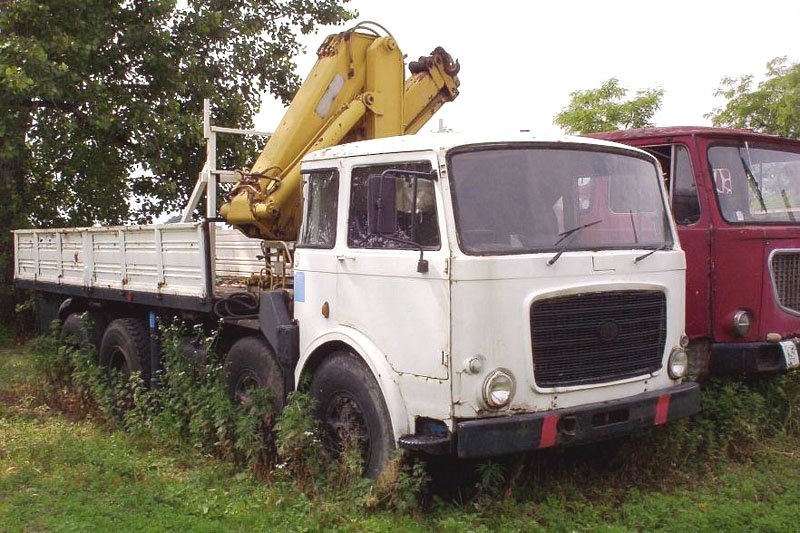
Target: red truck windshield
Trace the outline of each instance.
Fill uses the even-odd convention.
[[[556,145],[508,145],[464,147],[451,151],[448,157],[459,242],[463,251],[469,254],[517,254],[548,251],[657,248],[673,243],[655,164],[650,159],[604,148],[562,144]]]
[[[715,190],[723,217],[730,223],[797,223],[800,219],[800,153],[791,151],[760,148],[746,144],[736,146],[715,145],[708,149],[708,159],[714,180]]]

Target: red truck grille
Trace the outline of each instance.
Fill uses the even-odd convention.
[[[651,373],[661,368],[666,335],[666,297],[661,291],[632,290],[588,293],[539,300],[532,303],[530,314],[535,384],[544,388],[602,383]]]
[[[800,312],[800,252],[776,252],[773,256],[771,262],[771,272],[778,302],[783,307],[791,310]]]

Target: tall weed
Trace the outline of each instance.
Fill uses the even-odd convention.
[[[127,430],[141,437],[152,438],[165,445],[184,446],[243,465],[258,469],[272,463],[271,428],[275,413],[270,399],[266,393],[254,393],[247,404],[237,405],[230,401],[221,362],[212,348],[215,337],[197,338],[191,350],[187,349],[185,328],[177,324],[161,329],[163,371],[159,373],[160,386],[149,390],[138,373],[128,377],[106,371],[98,366],[95,350],[89,345],[77,346],[59,341],[55,329],[50,335],[39,337],[32,342],[30,351],[36,367],[44,378],[41,390],[48,404],[61,408],[75,416],[96,416],[109,425]]]
[[[267,392],[254,392],[246,404],[231,403],[221,359],[214,349],[215,336],[199,331],[189,349],[186,340],[189,330],[175,324],[161,329],[163,369],[158,389],[148,389],[137,374],[127,379],[106,372],[98,366],[96,352],[90,347],[74,348],[59,342],[54,334],[36,339],[29,348],[35,366],[43,377],[40,391],[48,404],[80,417],[89,416],[168,446],[186,447],[295,484],[311,498],[321,495],[357,503],[367,509],[380,508],[405,512],[419,507],[420,497],[428,490],[430,478],[423,463],[398,453],[381,476],[373,483],[360,479],[363,467],[357,441],[345,440],[339,454],[328,454],[315,419],[313,399],[305,392],[295,392],[281,414],[277,414]],[[701,414],[654,429],[642,436],[580,449],[525,455],[477,465],[476,486],[471,493],[472,503],[480,507],[518,495],[546,494],[548,486],[580,485],[589,476],[605,477],[609,486],[627,486],[638,481],[662,483],[672,475],[688,475],[712,468],[719,461],[747,459],[761,440],[777,435],[800,434],[800,373],[748,381],[721,379],[704,384]]]
[[[143,441],[154,441],[163,446],[192,449],[294,484],[310,497],[321,496],[354,502],[364,507],[403,510],[412,508],[427,481],[423,466],[398,454],[375,484],[362,479],[363,465],[360,448],[355,435],[341,443],[338,453],[329,453],[320,437],[320,429],[314,415],[314,401],[307,392],[294,392],[281,414],[275,413],[273,400],[266,390],[251,391],[245,404],[231,402],[223,362],[214,348],[216,337],[198,329],[189,344],[189,330],[179,325],[161,327],[161,349],[163,369],[157,374],[158,386],[149,390],[138,374],[128,377],[109,373],[98,366],[96,352],[89,346],[61,343],[57,337],[57,330],[32,342],[30,352],[43,379],[42,393],[50,405],[64,410],[74,416],[92,416],[112,427],[124,429]]]

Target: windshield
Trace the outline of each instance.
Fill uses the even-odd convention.
[[[473,254],[514,254],[549,251],[620,249],[654,249],[673,244],[671,232],[658,179],[657,167],[652,160],[599,147],[561,144],[556,146],[528,144],[461,148],[451,152],[448,158],[459,242],[463,251]]]
[[[760,148],[746,144],[738,146],[712,146],[708,151],[708,159],[711,167],[716,193],[723,216],[728,222],[773,223],[793,223],[800,219],[800,153],[780,150]]]

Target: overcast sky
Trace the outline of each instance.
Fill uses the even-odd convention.
[[[409,60],[425,55],[440,45],[461,62],[461,94],[456,101],[445,105],[424,129],[435,130],[439,119],[456,131],[529,129],[538,134],[558,133],[551,119],[568,103],[571,90],[596,88],[605,80],[615,76],[631,91],[659,86],[665,90],[661,110],[653,117],[657,125],[709,125],[703,115],[722,103],[712,95],[722,76],[763,75],[767,61],[777,56],[788,56],[791,62],[800,61],[800,2],[784,0],[737,1],[671,0],[667,2],[606,0],[602,1],[567,0],[539,2],[535,1],[405,0],[398,2],[355,0],[345,5],[360,12],[357,21],[372,20],[388,28]],[[298,73],[304,77],[316,61],[315,51],[325,35],[348,28],[330,28],[303,39],[307,54],[297,59]],[[256,121],[258,129],[273,131],[283,114],[282,105],[267,97]]]

